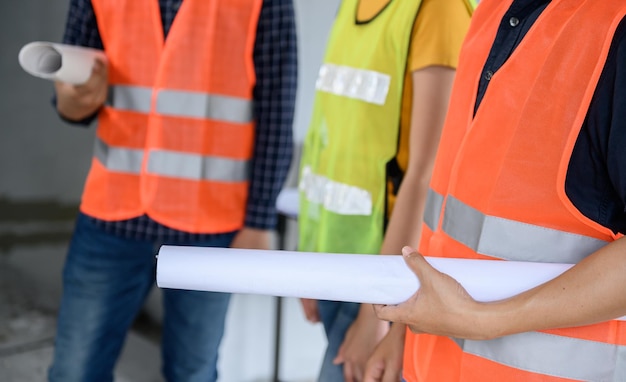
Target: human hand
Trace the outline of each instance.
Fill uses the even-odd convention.
[[[320,322],[320,319],[318,307],[318,301],[314,299],[299,298],[303,309],[305,317],[309,322],[314,323]]]
[[[420,288],[414,295],[405,302],[398,305],[375,305],[374,309],[379,319],[407,324],[414,333],[428,333],[438,335],[469,339],[484,339],[483,333],[477,314],[480,306],[455,279],[435,269],[419,254],[409,247],[403,247],[402,253],[406,263],[417,276],[420,283]]]
[[[96,58],[90,78],[83,84],[77,85],[56,81],[55,86],[57,97],[57,110],[64,118],[74,121],[79,121],[95,113],[104,103],[107,98],[108,90],[108,71],[107,64]]]
[[[231,244],[230,248],[251,249],[259,249],[266,250],[271,249],[271,231],[269,230],[256,229],[252,228],[244,227],[236,234]]]
[[[367,361],[375,347],[379,342],[387,333],[389,329],[389,323],[379,320],[373,313],[371,305],[366,304],[362,304],[358,315],[356,319],[349,328],[343,341],[333,362],[336,365],[343,364],[344,377],[346,382],[359,382],[363,381]]]
[[[402,374],[403,355],[405,334],[406,329],[405,325],[394,323],[388,333],[377,346],[367,362],[365,372],[364,382],[396,382],[401,380]]]

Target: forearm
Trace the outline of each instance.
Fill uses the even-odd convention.
[[[387,229],[381,250],[382,254],[399,254],[402,247],[408,245],[417,248],[420,235],[425,202],[441,132],[447,111],[450,93],[455,71],[449,68],[437,66],[429,66],[418,70],[414,71],[411,78],[413,86],[410,127],[409,150],[409,160],[405,175],[399,190],[394,208]]]
[[[430,177],[424,176],[420,177],[419,174],[407,174],[398,193],[392,214],[389,221],[386,232],[380,252],[382,254],[399,254],[404,245],[417,246],[420,235],[427,188]]]
[[[390,328],[389,333],[386,335],[392,340],[397,343],[405,344],[404,343],[404,342],[406,335],[407,326],[405,324],[397,322],[392,322]]]
[[[509,334],[546,329],[580,326],[605,321],[626,315],[626,252],[626,239],[621,238],[591,255],[558,277],[540,286],[509,299],[491,304],[481,304],[474,314],[476,322],[480,322],[484,333],[491,338]]]

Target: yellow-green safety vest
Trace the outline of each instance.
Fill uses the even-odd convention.
[[[371,19],[364,21],[356,19],[359,0],[343,0],[339,10],[329,40],[325,57],[319,71],[312,119],[304,144],[300,170],[299,247],[300,251],[373,254],[380,252],[384,231],[387,182],[387,164],[397,153],[403,86],[412,31],[421,1],[392,0]]]

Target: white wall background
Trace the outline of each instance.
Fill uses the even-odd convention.
[[[294,124],[294,138],[296,142],[302,143],[310,120],[317,73],[322,60],[328,35],[338,7],[340,0],[294,0],[296,9],[299,56],[299,73],[296,110]]]

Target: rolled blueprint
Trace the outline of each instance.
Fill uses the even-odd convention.
[[[278,212],[288,217],[297,218],[298,214],[299,206],[299,190],[296,188],[283,188],[280,192],[277,198],[276,205]]]
[[[397,304],[407,300],[419,289],[418,279],[405,263],[401,255],[369,255],[318,253],[303,252],[169,246],[162,246],[157,257],[157,286],[165,288],[309,298],[313,299],[378,304]],[[494,301],[513,296],[550,280],[570,268],[572,264],[564,264],[437,258],[425,258],[434,267],[459,281],[473,298],[479,301]]]
[[[34,76],[51,80],[56,80],[73,84],[83,84],[89,79],[96,58],[99,58],[106,63],[106,57],[103,51],[95,49],[48,42],[37,41],[29,43],[22,47],[18,56],[21,67],[28,73]]]

